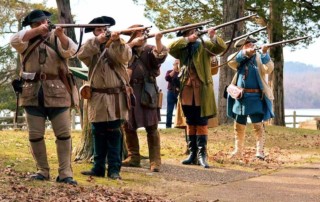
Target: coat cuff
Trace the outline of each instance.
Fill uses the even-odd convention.
[[[166,55],[167,57],[168,51],[168,50],[164,45],[160,53],[156,50],[156,47],[154,47],[152,51],[155,57],[161,59],[165,57]]]
[[[267,53],[265,54],[261,54],[261,61],[263,64],[267,64],[271,59],[269,54]]]

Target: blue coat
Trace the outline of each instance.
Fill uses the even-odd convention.
[[[248,59],[244,55],[242,50],[227,64],[232,68],[236,67],[237,72],[234,79],[233,78],[233,83],[243,88],[252,89],[260,89],[264,94],[258,93],[244,93],[242,99],[236,100],[228,96],[227,105],[227,116],[233,118],[237,115],[243,115],[264,114],[264,121],[274,117],[272,110],[272,102],[273,96],[274,95],[270,94],[271,90],[267,83],[265,79],[265,74],[270,74],[274,67],[273,63],[270,58],[269,54],[261,55],[258,53]],[[233,57],[234,55],[229,56]]]

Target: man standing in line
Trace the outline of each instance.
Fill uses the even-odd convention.
[[[268,85],[266,79],[266,75],[271,74],[274,68],[274,64],[268,52],[269,47],[265,46],[261,46],[262,54],[256,51],[255,43],[258,41],[250,36],[246,39],[241,39],[235,43],[235,48],[243,47],[241,50],[233,54],[228,57],[228,63],[229,67],[237,71],[232,81],[233,84],[244,89],[243,94],[241,98],[234,99],[230,96],[228,96],[227,105],[227,115],[234,120],[235,148],[231,155],[233,157],[242,157],[243,148],[244,146],[245,132],[247,121],[247,117],[249,116],[253,125],[254,130],[256,137],[256,157],[262,160],[265,158],[264,149],[265,135],[265,130],[263,122],[273,117],[272,104],[271,100],[274,100],[272,90]]]
[[[38,180],[49,180],[50,176],[49,172],[50,170],[47,158],[46,147],[44,138],[45,128],[45,122],[47,118],[51,121],[52,126],[56,139],[57,153],[59,164],[59,174],[55,181],[75,185],[78,183],[73,179],[73,172],[71,166],[71,157],[72,149],[70,129],[70,114],[71,98],[70,94],[67,90],[67,87],[58,75],[67,74],[67,63],[66,59],[69,58],[75,54],[77,46],[72,40],[65,35],[63,30],[60,26],[51,32],[49,28],[48,19],[52,14],[42,10],[32,10],[24,19],[22,23],[23,28],[30,24],[31,30],[23,30],[13,35],[10,42],[13,47],[20,53],[22,60],[22,64],[21,77],[24,81],[20,98],[20,106],[24,106],[29,132],[29,138],[32,154],[36,162],[38,170],[36,174],[31,175],[31,179]]]
[[[174,108],[176,105],[178,100],[179,88],[179,81],[178,76],[180,67],[180,63],[178,59],[177,58],[174,62],[172,70],[168,70],[166,73],[165,79],[168,83],[167,90],[167,105],[166,124],[166,128],[171,128],[172,124],[172,117]]]
[[[198,160],[201,166],[205,168],[209,168],[207,161],[207,150],[208,128],[208,118],[216,117],[216,108],[211,71],[210,57],[212,57],[212,53],[217,54],[223,52],[226,48],[226,44],[222,39],[215,35],[215,30],[212,28],[208,29],[208,33],[210,40],[204,41],[199,39],[197,32],[198,28],[191,28],[193,29],[182,30],[177,33],[177,37],[182,37],[169,45],[169,53],[175,58],[180,60],[181,65],[183,65],[180,81],[180,98],[183,112],[186,118],[187,125],[188,143],[190,153],[188,158],[181,163],[184,164],[194,164],[198,155]]]
[[[128,158],[122,162],[122,166],[140,167],[140,160],[141,158],[139,150],[139,143],[137,131],[138,128],[143,127],[146,129],[148,146],[149,151],[150,169],[153,172],[159,172],[161,164],[160,147],[160,136],[158,130],[158,123],[160,120],[160,110],[158,104],[157,105],[159,90],[156,81],[156,77],[160,75],[160,66],[165,61],[167,54],[167,48],[161,43],[162,34],[158,32],[155,36],[156,45],[148,45],[144,35],[143,31],[135,31],[130,33],[131,36],[127,44],[132,47],[133,55],[132,59],[129,64],[129,69],[128,73],[130,77],[130,83],[133,88],[137,102],[135,107],[129,112],[129,121],[125,124],[126,138],[126,142],[128,149]],[[144,25],[134,25],[128,28],[141,27]],[[144,99],[146,94],[149,100]]]
[[[81,48],[77,57],[89,67],[90,86],[92,94],[88,101],[89,110],[88,114],[92,129],[94,149],[94,165],[92,170],[80,172],[85,175],[104,177],[106,170],[106,156],[108,160],[107,176],[112,179],[121,179],[120,175],[121,163],[122,136],[120,128],[123,122],[128,119],[128,106],[126,102],[126,87],[128,87],[129,79],[127,71],[128,62],[132,56],[131,48],[121,39],[119,32],[111,32],[107,38],[106,27],[98,27],[94,28],[86,28],[84,32],[93,32],[94,36],[87,41]],[[102,16],[93,19],[89,24],[108,24],[111,26],[115,25],[115,20],[107,16]]]

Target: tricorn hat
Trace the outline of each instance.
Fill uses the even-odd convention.
[[[109,24],[109,26],[111,26],[115,25],[116,22],[115,21],[112,17],[104,16],[99,17],[95,18],[88,23],[90,24]],[[95,30],[94,29],[93,27],[88,27],[86,28],[85,29],[85,33],[91,32]]]
[[[235,48],[239,48],[245,44],[250,43],[256,43],[257,41],[256,39],[250,36],[249,37],[241,39],[235,42],[234,47]]]
[[[194,27],[182,30],[179,30],[176,35],[178,37],[182,36],[188,31],[193,29],[197,29],[201,30],[204,28],[200,26],[198,27]],[[183,26],[185,26],[190,24],[192,23],[184,23]]]
[[[131,31],[129,32],[123,32],[124,35],[126,35],[130,36],[129,40],[126,42],[129,43],[134,39],[137,37],[137,32],[135,31]],[[142,24],[135,24],[133,25],[127,28],[129,29],[131,28],[144,27]]]
[[[129,27],[128,28],[128,29],[140,27],[144,27],[144,25],[140,24],[135,24]],[[123,35],[131,36],[135,31],[129,31],[127,32],[122,32]]]
[[[28,14],[24,19],[22,22],[22,26],[24,27],[30,25],[35,22],[38,22],[44,19],[48,19],[52,14],[50,12],[42,10],[34,10]]]

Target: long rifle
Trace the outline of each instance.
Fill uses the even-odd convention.
[[[50,30],[55,29],[57,28],[55,27],[70,28],[88,28],[105,27],[110,27],[110,24],[52,24],[49,20],[49,28]]]
[[[258,14],[254,14],[240,18],[224,23],[221,24],[216,26],[212,27],[213,28],[216,30],[230,25],[246,20],[253,17],[257,15]],[[198,31],[198,36],[200,36],[208,32],[209,29],[205,29],[207,30],[202,30]]]
[[[272,47],[277,45],[281,45],[287,43],[294,42],[309,38],[311,36],[303,36],[305,37],[300,37],[292,39],[286,40],[281,41],[268,44],[263,45],[265,46]],[[261,49],[261,47],[257,47],[256,50],[259,49]]]
[[[118,31],[116,32],[119,32],[121,34],[125,34],[136,31],[143,31],[144,33],[148,33],[149,31],[152,27],[153,26],[147,26],[145,27],[140,27],[130,28]],[[112,31],[108,29],[106,33],[107,38],[108,37],[110,36]]]
[[[199,27],[210,23],[214,21],[212,20],[208,20],[210,21],[206,21],[198,23],[190,24],[178,27],[165,30],[159,32],[159,33],[164,34],[165,34],[178,31],[186,29],[190,29]],[[147,35],[146,34],[146,38],[150,38],[155,37],[155,33]]]
[[[238,40],[244,38],[248,36],[259,32],[266,29],[268,27],[263,27],[259,29],[249,33],[239,36],[233,39],[233,41],[237,41]],[[230,40],[224,43],[228,44],[232,41]]]

